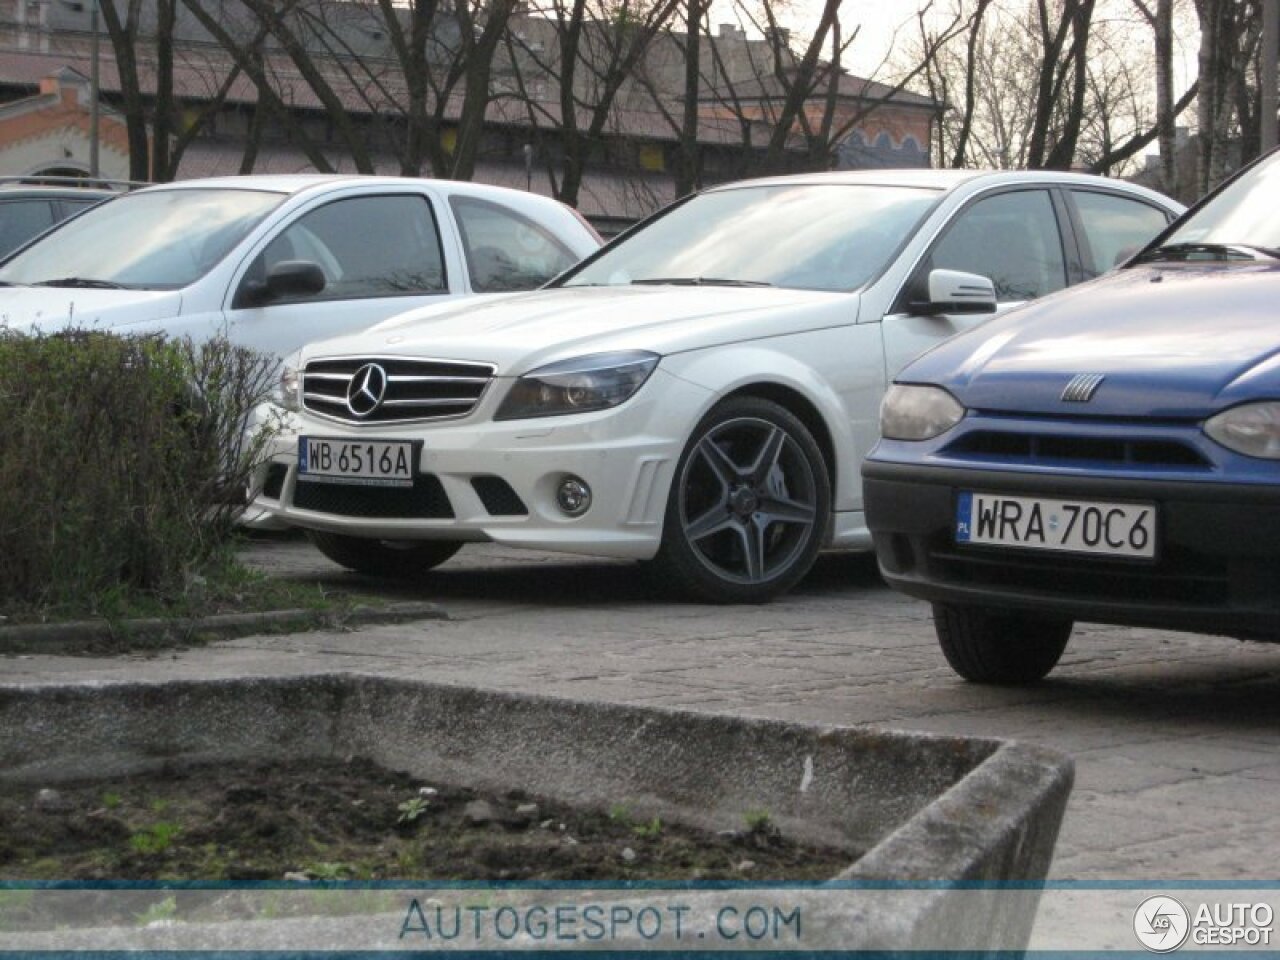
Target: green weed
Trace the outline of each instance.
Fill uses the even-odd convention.
[[[134,833],[130,838],[130,846],[135,852],[146,855],[153,855],[163,853],[170,848],[181,830],[178,824],[161,821]]]
[[[647,838],[655,838],[659,836],[664,828],[661,819],[656,815],[652,819],[645,823],[638,824],[633,827],[633,831],[637,836]]]
[[[400,812],[397,823],[411,823],[417,820],[429,807],[429,802],[424,796],[415,796],[398,804],[397,808]]]

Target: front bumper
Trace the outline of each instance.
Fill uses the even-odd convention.
[[[1038,474],[867,461],[862,468],[867,516],[882,573],[893,588],[928,601],[1035,610],[1081,620],[1280,640],[1280,487],[1258,484],[1118,479]],[[957,493],[964,490],[1088,500],[1153,501],[1159,506],[1158,553],[1155,562],[957,544],[954,537]]]
[[[493,395],[472,416],[456,421],[356,426],[302,416],[293,418],[289,428],[275,439],[263,489],[253,503],[274,520],[290,526],[377,539],[433,539],[494,542],[513,546],[645,560],[657,552],[672,474],[688,432],[708,402],[707,391],[658,371],[639,394],[618,408],[589,414],[498,422],[490,418],[497,400]],[[303,435],[344,439],[417,441],[417,473],[413,489],[346,485],[298,480],[298,438]],[[569,475],[587,482],[592,492],[591,506],[582,516],[570,517],[555,504],[556,487]]]

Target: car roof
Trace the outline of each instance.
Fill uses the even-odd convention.
[[[41,198],[48,199],[102,199],[117,196],[121,191],[100,188],[44,186],[39,185],[5,184],[0,186],[0,200]]]
[[[969,183],[981,187],[1037,183],[1055,183],[1084,186],[1106,186],[1143,196],[1171,210],[1183,209],[1179,203],[1157,192],[1130,182],[1093,174],[1052,170],[1002,170],[911,168],[822,172],[753,179],[718,185],[708,189],[717,190],[748,186],[799,184],[873,185],[923,188],[948,191]]]
[[[249,174],[243,175],[179,180],[144,188],[145,192],[192,189],[223,189],[258,190],[292,195],[319,188],[352,184],[365,184],[377,186],[395,186],[410,183],[428,183],[447,192],[479,196],[516,196],[532,202],[556,202],[537,194],[493,185],[444,179],[356,174]]]

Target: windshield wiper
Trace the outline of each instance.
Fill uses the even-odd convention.
[[[700,277],[675,277],[669,278],[656,277],[631,280],[632,285],[669,285],[702,286],[755,287],[770,287],[774,285],[768,282],[722,278]]]
[[[1164,259],[1185,260],[1201,255],[1206,259],[1235,260],[1258,259],[1257,254],[1273,259],[1280,259],[1280,251],[1270,248],[1245,243],[1230,243],[1182,242],[1162,245],[1146,252],[1135,259],[1134,263],[1145,263]]]
[[[71,276],[43,281],[32,284],[34,286],[77,288],[113,289],[128,289],[122,284],[113,281]]]

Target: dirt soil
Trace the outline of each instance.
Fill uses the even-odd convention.
[[[738,830],[712,834],[634,815],[622,797],[610,810],[582,810],[518,792],[490,795],[390,772],[365,762],[307,762],[251,768],[208,767],[53,787],[0,785],[0,880],[133,880],[554,880],[703,879],[762,880],[830,878],[855,858],[850,852],[801,846],[781,834],[762,810],[745,819]]]

